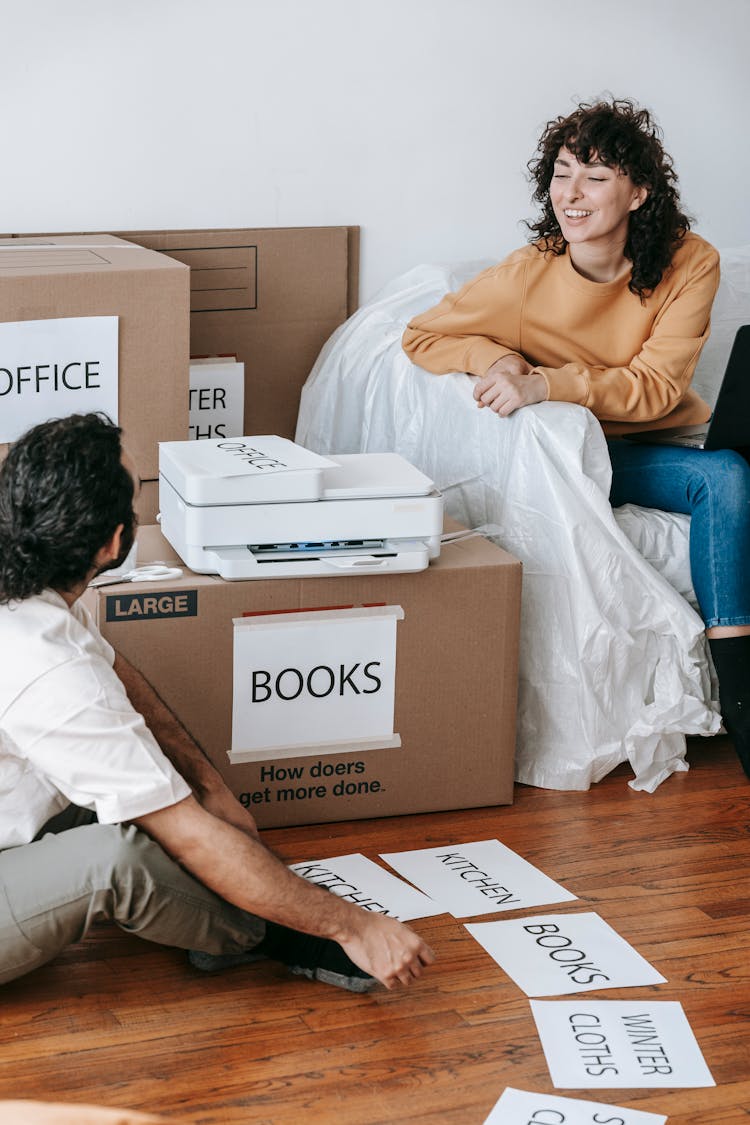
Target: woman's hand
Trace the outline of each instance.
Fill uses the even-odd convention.
[[[513,353],[502,357],[493,363],[484,376],[478,378],[473,393],[479,407],[488,407],[499,415],[505,417],[521,407],[547,400],[547,384],[542,375],[533,373],[532,366],[520,355]]]

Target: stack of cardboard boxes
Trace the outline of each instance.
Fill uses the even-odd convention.
[[[126,444],[144,482],[155,482],[158,475],[158,441],[185,437],[187,422],[186,372],[189,359],[189,269],[182,263],[110,235],[0,239],[0,319],[3,348],[0,358],[0,442],[10,442],[34,422],[108,405],[106,379],[113,380],[118,423],[124,428]],[[114,369],[107,369],[99,351],[103,344],[89,331],[100,327],[95,321],[108,321],[114,333],[116,358]],[[20,336],[11,354],[6,337],[12,327]],[[68,333],[73,320],[80,330],[75,338]]]
[[[232,582],[187,571],[176,582],[109,586],[88,593],[89,603],[104,634],[149,680],[202,746],[262,827],[507,803],[512,799],[521,564],[479,536],[445,544],[440,557],[424,573]],[[189,354],[234,354],[245,367],[245,433],[293,436],[301,387],[325,339],[356,306],[356,230],[345,228],[177,232],[17,237],[0,240],[0,326],[34,328],[29,323],[98,318],[116,324],[118,420],[144,483],[138,506],[141,525],[153,524],[158,505],[158,441],[188,439]],[[92,391],[105,382],[96,355],[61,354],[57,368],[47,353],[15,350],[7,361],[0,353],[0,428],[0,440],[13,440],[21,404],[37,396],[44,418],[88,409],[82,372],[90,371]],[[393,617],[392,694],[373,699],[387,679],[380,661],[336,648],[337,629],[361,605]],[[138,561],[174,561],[174,552],[155,527],[141,526]],[[298,733],[267,737],[249,750],[239,730],[264,729],[275,705],[271,730],[288,726]],[[377,712],[375,737],[356,737],[358,703]],[[291,645],[288,656],[279,655],[269,627],[279,622]],[[240,656],[249,628],[253,633],[254,657]],[[323,617],[335,626],[322,656]],[[67,384],[57,375],[72,363]]]

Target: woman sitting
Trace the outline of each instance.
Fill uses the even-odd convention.
[[[709,451],[621,440],[630,431],[654,430],[707,421],[711,410],[689,386],[709,330],[711,306],[719,283],[719,256],[715,249],[695,234],[681,208],[676,177],[650,113],[626,100],[580,105],[572,114],[548,122],[529,167],[543,214],[531,227],[533,241],[411,321],[402,341],[410,360],[434,374],[462,371],[477,377],[474,393],[478,406],[504,417],[525,406],[547,400],[577,403],[593,411],[608,437],[613,474],[610,500],[615,507],[627,503],[691,515],[690,552],[692,578],[719,681],[722,716],[746,773],[750,777],[750,468],[739,451]]]

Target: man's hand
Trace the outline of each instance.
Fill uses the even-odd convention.
[[[371,913],[298,876],[247,832],[238,832],[225,818],[217,819],[192,796],[173,805],[135,819],[134,823],[160,844],[166,852],[216,894],[252,914],[287,927],[337,942],[357,965],[389,988],[412,983],[434,959],[434,954],[418,935],[392,917]]]
[[[499,415],[505,417],[521,407],[547,400],[547,384],[542,375],[533,373],[532,366],[521,356],[514,353],[502,357],[493,363],[484,376],[477,379],[473,393],[479,407],[488,407]]]
[[[348,918],[350,936],[338,936],[337,940],[347,954],[357,965],[390,989],[399,984],[407,986],[421,976],[424,968],[434,962],[435,955],[428,945],[413,931],[395,919],[384,915],[373,914],[355,907],[356,913]]]

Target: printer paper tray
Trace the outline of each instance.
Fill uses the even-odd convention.
[[[341,576],[348,574],[393,573],[415,572],[426,569],[430,558],[428,545],[420,540],[410,541],[385,541],[382,548],[373,553],[335,550],[328,552],[293,554],[255,554],[245,546],[202,548],[188,548],[183,555],[184,560],[191,569],[200,573],[218,573],[223,579],[232,580]]]

